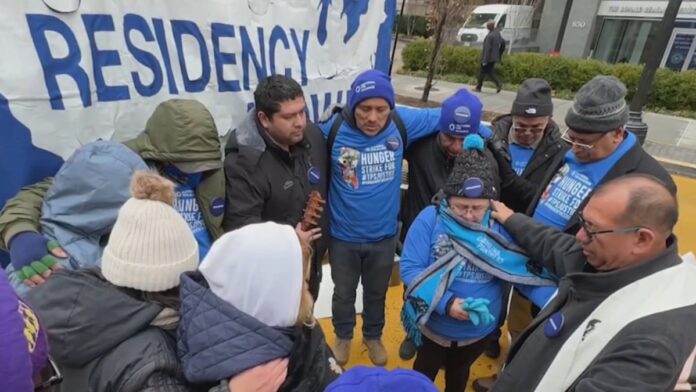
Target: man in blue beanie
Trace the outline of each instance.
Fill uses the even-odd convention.
[[[419,140],[408,147],[405,154],[405,158],[409,164],[408,173],[408,187],[401,212],[402,225],[401,232],[401,241],[403,242],[412,223],[420,212],[431,203],[433,197],[441,189],[452,170],[455,159],[462,151],[463,139],[470,134],[477,133],[485,139],[491,139],[492,131],[481,123],[482,104],[478,98],[466,89],[460,89],[450,97],[443,101],[439,126],[440,132]],[[408,360],[414,357],[417,349],[411,340],[405,339],[400,346],[399,355],[403,360]],[[486,148],[484,155],[488,158],[494,173],[494,185],[497,190],[501,189],[497,163],[491,151]]]
[[[328,201],[330,213],[331,238],[329,245],[332,278],[335,286],[332,303],[332,320],[337,338],[334,351],[337,361],[342,365],[348,361],[351,342],[355,325],[355,301],[357,285],[361,278],[363,287],[363,337],[372,362],[379,367],[387,363],[387,353],[381,341],[385,310],[385,297],[394,261],[398,227],[400,176],[404,151],[409,143],[437,132],[440,114],[440,109],[418,109],[403,107],[395,108],[395,95],[389,77],[378,71],[371,70],[359,74],[352,84],[348,99],[348,106],[320,126],[327,139],[332,171]]]

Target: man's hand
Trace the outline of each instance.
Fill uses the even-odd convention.
[[[455,298],[452,302],[448,311],[449,316],[455,319],[462,321],[466,321],[470,319],[468,312],[464,311],[462,307],[465,301],[459,298]]]
[[[514,213],[514,211],[506,206],[504,203],[497,201],[491,200],[493,210],[491,216],[499,222],[499,223],[504,224]]]
[[[55,241],[49,241],[40,233],[29,231],[17,233],[10,241],[9,247],[11,262],[19,279],[23,281],[27,286],[32,287],[43,284],[48,277],[55,271],[63,267],[57,262],[57,258],[65,258],[69,256],[58,245]]]
[[[300,240],[302,248],[311,247],[313,241],[315,241],[322,237],[321,228],[317,227],[304,232],[302,229],[302,223],[298,223],[295,228],[295,230]]]
[[[288,365],[288,359],[279,359],[254,367],[243,372],[229,380],[228,388],[232,392],[277,392],[287,377]]]

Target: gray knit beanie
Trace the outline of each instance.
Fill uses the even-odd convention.
[[[580,133],[606,133],[622,127],[628,122],[628,108],[625,97],[627,91],[625,85],[619,80],[613,76],[600,75],[595,77],[579,89],[575,97],[573,105],[568,111],[565,119],[566,125],[574,131]]]
[[[538,117],[549,116],[553,114],[553,107],[551,95],[551,88],[549,84],[546,80],[539,78],[531,78],[524,81],[518,90],[517,94],[512,106],[511,114],[524,117]]]
[[[481,137],[477,134],[471,134],[465,138],[463,151],[456,157],[453,169],[443,188],[444,193],[448,196],[456,196],[470,198],[497,199],[497,193],[493,176],[493,169],[490,164],[488,159],[484,154],[485,143]]]

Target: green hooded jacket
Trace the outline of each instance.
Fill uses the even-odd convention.
[[[222,221],[224,214],[225,180],[222,164],[222,152],[220,138],[213,117],[203,104],[195,100],[185,99],[172,99],[159,104],[147,122],[143,133],[124,144],[140,155],[149,165],[158,167],[163,163],[199,163],[214,169],[205,171],[203,180],[196,190],[197,200],[208,230],[214,240],[223,234]],[[0,215],[0,249],[9,249],[8,245],[13,236],[22,231],[40,231],[41,210],[44,196],[53,182],[50,178],[42,182],[23,189],[13,198],[8,200]]]

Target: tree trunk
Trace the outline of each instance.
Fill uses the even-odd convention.
[[[436,25],[434,33],[434,40],[433,49],[427,76],[421,100],[426,103],[429,98],[429,94],[432,87],[432,83],[437,66],[439,53],[442,44],[443,30],[447,17],[447,10],[448,0],[440,0],[439,3],[437,24]]]

